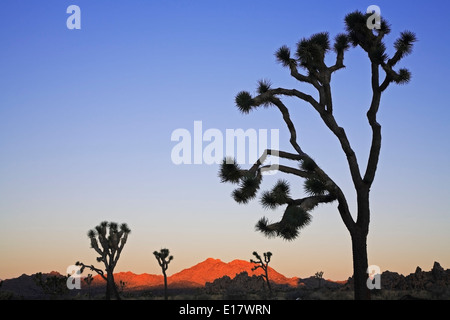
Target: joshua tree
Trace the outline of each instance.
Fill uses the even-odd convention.
[[[392,83],[401,84],[409,83],[411,76],[407,69],[394,70],[401,59],[411,53],[416,37],[414,33],[408,31],[402,32],[394,44],[395,54],[389,59],[383,39],[391,31],[388,23],[382,17],[380,28],[372,30],[367,27],[368,14],[355,11],[345,17],[346,33],[337,34],[331,47],[328,32],[315,34],[298,42],[294,59],[288,46],[282,46],[275,54],[277,61],[289,70],[291,76],[303,84],[311,85],[317,92],[317,98],[296,89],[273,88],[268,80],[259,81],[256,97],[245,91],[238,92],[235,101],[238,108],[245,115],[261,106],[278,108],[290,133],[289,141],[295,152],[287,152],[279,150],[266,150],[258,161],[248,170],[243,170],[233,159],[227,158],[222,163],[219,175],[222,181],[240,184],[232,195],[237,202],[245,204],[256,196],[261,184],[263,172],[274,167],[263,164],[268,155],[296,162],[299,166],[278,165],[278,171],[305,179],[304,188],[306,195],[302,198],[291,197],[289,183],[280,179],[271,190],[262,193],[261,202],[263,207],[273,209],[286,205],[284,215],[279,222],[271,223],[264,217],[256,224],[256,229],[268,236],[278,236],[291,241],[297,237],[301,228],[309,224],[311,220],[310,211],[320,204],[336,202],[339,214],[350,234],[352,243],[355,299],[370,299],[370,293],[366,285],[368,264],[367,251],[367,239],[370,217],[369,195],[375,176],[381,148],[381,127],[377,119],[382,94]],[[344,54],[351,46],[360,46],[367,54],[370,64],[372,97],[367,110],[367,119],[372,133],[370,150],[365,171],[361,171],[360,164],[344,129],[340,126],[335,118],[331,87],[332,74],[344,68]],[[355,220],[353,217],[346,196],[341,188],[299,144],[296,128],[282,97],[291,97],[298,98],[316,111],[325,125],[337,139],[345,155],[357,197]],[[324,58],[331,48],[335,52],[335,65],[327,66]]]
[[[250,262],[256,264],[252,269],[253,272],[259,268],[263,268],[264,274],[262,274],[263,280],[264,278],[266,282],[269,290],[269,295],[272,296],[272,291],[268,275],[268,265],[270,261],[272,254],[273,253],[269,252],[263,253],[264,257],[263,261],[261,257],[255,250],[253,253],[257,260],[250,259]]]
[[[51,296],[52,300],[59,296],[61,296],[68,293],[67,282],[68,277],[60,275],[44,275],[40,272],[34,275],[33,278],[34,282],[40,287],[41,287],[44,293]]]
[[[318,286],[320,289],[321,285],[321,284],[323,277],[324,272],[322,271],[318,271],[320,272],[316,272],[314,277],[317,279],[318,279],[319,286]]]
[[[105,221],[96,226],[94,230],[89,230],[88,235],[90,239],[92,248],[100,255],[97,259],[98,262],[103,262],[105,266],[106,276],[102,270],[97,268],[92,265],[86,265],[80,261],[75,264],[81,266],[81,274],[85,268],[87,268],[96,272],[107,282],[106,291],[106,299],[109,300],[113,297],[114,298],[120,300],[120,297],[114,279],[113,273],[128,237],[128,235],[131,231],[125,223],[121,224],[119,228],[118,223]]]
[[[122,280],[121,279],[119,283],[120,293],[123,293],[127,285],[127,282],[126,282]]]
[[[93,278],[92,274],[88,274],[87,277],[84,278],[84,280],[88,286],[88,298],[91,299],[91,284],[93,280]]]
[[[169,249],[162,249],[158,252],[159,251],[154,251],[153,253],[159,264],[162,270],[162,271],[164,278],[164,295],[166,301],[168,299],[167,288],[167,276],[166,271],[171,260],[173,260],[173,256],[171,254],[169,257]]]

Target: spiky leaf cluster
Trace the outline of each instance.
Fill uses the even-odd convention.
[[[333,49],[337,53],[344,51],[345,51],[350,47],[349,42],[349,38],[347,34],[341,33],[335,37],[335,41]]]
[[[268,219],[264,217],[258,221],[255,227],[257,231],[261,232],[268,237],[280,237],[286,240],[293,240],[298,237],[301,229],[306,226],[311,222],[311,215],[300,207],[295,205],[288,205],[286,209],[280,222],[274,223],[269,223]]]
[[[271,83],[270,81],[266,79],[263,79],[258,81],[258,85],[257,90],[258,94],[262,94],[267,92],[267,91],[271,89]]]
[[[273,190],[263,192],[260,201],[263,207],[271,209],[274,209],[280,205],[286,204],[290,198],[290,187],[288,182],[284,180],[279,180],[272,189]]]
[[[158,251],[154,251],[153,253],[155,257],[159,260],[164,261],[168,263],[174,258],[170,253],[169,249],[163,248],[165,249],[161,249],[158,253]]]
[[[364,14],[359,11],[349,13],[345,18],[346,28],[350,42],[354,46],[361,46],[369,55],[370,59],[374,62],[379,64],[384,62],[387,58],[385,45],[384,45],[373,31],[367,27],[367,22],[371,15],[372,14]],[[381,22],[380,29],[375,29],[376,33],[385,35],[390,33],[390,25],[381,17]]]
[[[326,53],[330,48],[329,35],[327,32],[323,32],[312,35],[310,38],[304,38],[297,43],[296,56],[299,62],[299,64],[310,72],[324,69],[326,67],[324,63],[324,58]]]
[[[221,182],[224,182],[239,183],[242,176],[241,169],[234,159],[228,157],[223,160],[223,161],[220,167],[219,174],[220,180],[221,178]]]
[[[261,182],[261,178],[259,176],[255,176],[247,175],[242,178],[240,184],[239,188],[234,190],[232,193],[234,200],[239,203],[244,204],[248,203],[251,199],[255,198]]]
[[[280,63],[285,67],[287,67],[290,65],[291,61],[291,53],[290,48],[285,45],[284,45],[277,50],[275,54],[276,58],[276,60]]]
[[[247,114],[251,111],[254,102],[252,97],[250,93],[246,91],[240,91],[236,96],[235,101],[236,105],[241,113],[246,114]]]
[[[394,82],[398,84],[404,84],[408,83],[411,79],[411,74],[409,70],[405,68],[401,68],[394,79]]]
[[[417,39],[416,35],[412,32],[408,31],[403,31],[405,32],[401,32],[400,36],[396,41],[394,44],[394,47],[400,55],[399,59],[400,58],[402,58],[412,52],[413,45],[417,40]]]
[[[271,90],[271,83],[270,81],[266,79],[263,79],[258,81],[257,92],[260,96],[261,101],[263,102],[259,103],[266,107],[272,104],[271,103],[270,97],[269,95],[267,99],[263,99],[261,95],[262,95],[270,90]]]
[[[300,163],[300,168],[305,171],[309,172],[313,172],[316,169],[317,165],[314,160],[309,157],[305,157],[307,158],[302,159]]]
[[[304,183],[304,191],[308,194],[312,196],[317,196],[324,195],[327,193],[327,189],[325,185],[320,179],[313,178],[311,179],[306,179]]]

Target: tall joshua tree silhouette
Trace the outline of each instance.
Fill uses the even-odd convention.
[[[275,54],[277,61],[289,70],[291,76],[300,82],[312,86],[317,92],[318,99],[297,89],[273,88],[270,82],[265,80],[259,81],[256,97],[245,91],[239,92],[235,99],[238,109],[245,115],[261,106],[278,108],[290,134],[289,141],[295,152],[267,149],[250,169],[244,170],[230,158],[224,159],[219,174],[221,181],[240,184],[232,195],[236,202],[244,204],[255,198],[260,187],[263,172],[273,167],[263,163],[268,155],[296,162],[300,168],[283,165],[278,165],[278,171],[305,179],[304,188],[306,196],[297,199],[290,196],[290,185],[285,180],[279,180],[271,191],[262,192],[261,203],[265,208],[275,209],[280,206],[286,206],[283,216],[279,222],[271,223],[264,217],[256,224],[256,229],[268,236],[278,236],[288,240],[293,240],[298,236],[299,230],[311,222],[310,212],[319,204],[337,202],[337,208],[341,218],[350,234],[352,243],[354,286],[355,299],[370,299],[370,293],[366,285],[368,264],[367,249],[370,216],[369,195],[378,165],[381,146],[381,127],[377,118],[382,94],[392,83],[403,84],[410,82],[411,74],[406,68],[394,70],[398,63],[411,52],[416,38],[415,34],[409,31],[402,32],[394,44],[395,54],[389,59],[383,39],[391,32],[390,25],[382,17],[380,28],[372,30],[366,26],[370,15],[355,11],[345,16],[346,32],[337,35],[332,46],[327,32],[318,33],[298,41],[294,59],[288,46],[282,46]],[[344,54],[351,46],[363,49],[367,54],[370,64],[372,97],[367,110],[367,118],[372,134],[367,164],[363,172],[344,128],[339,125],[335,117],[331,86],[332,74],[344,68]],[[346,158],[352,181],[357,197],[355,221],[352,215],[346,196],[339,186],[299,144],[296,128],[282,97],[298,98],[317,112],[325,125],[337,139]],[[332,48],[335,54],[335,63],[330,66],[326,65],[325,58]]]
[[[106,299],[109,300],[112,298],[119,300],[121,299],[114,279],[114,270],[121,255],[121,253],[127,241],[129,233],[131,232],[126,223],[121,224],[120,227],[117,223],[104,221],[94,228],[96,229],[89,230],[88,235],[91,243],[91,247],[98,253],[97,262],[103,262],[105,267],[106,277],[102,270],[91,265],[87,265],[81,262],[76,262],[76,265],[81,266],[81,273],[87,268],[97,273],[107,282],[106,291]]]
[[[153,253],[159,264],[162,270],[162,271],[164,278],[164,295],[166,301],[168,299],[167,284],[167,276],[166,272],[168,268],[169,263],[173,260],[173,256],[168,254],[170,254],[168,249],[162,249],[158,252],[159,251],[154,251]]]
[[[253,272],[259,268],[260,268],[264,271],[264,275],[263,273],[262,276],[265,280],[267,284],[269,292],[269,295],[272,296],[272,290],[269,279],[268,272],[268,265],[271,259],[272,254],[271,252],[267,252],[263,253],[264,259],[264,261],[261,257],[255,250],[253,254],[257,260],[250,259],[250,262],[256,264],[252,269]]]

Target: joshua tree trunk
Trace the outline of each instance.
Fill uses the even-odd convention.
[[[121,299],[116,286],[115,283],[113,272],[108,272],[107,275],[107,283],[106,300],[111,300],[111,298],[118,299],[116,300],[121,300]]]
[[[357,191],[357,195],[358,217],[356,222],[350,230],[352,245],[353,264],[354,274],[354,283],[355,299],[360,300],[366,300],[370,299],[370,291],[367,285],[368,273],[367,275],[368,267],[367,242],[367,237],[369,229],[370,217],[369,194],[369,188],[364,184],[359,188],[356,187]]]
[[[370,300],[370,292],[367,286],[367,271],[368,267],[367,246],[367,234],[361,231],[357,231],[351,235],[352,243],[353,263],[354,277],[354,291],[355,299],[360,300]]]
[[[164,281],[164,296],[165,300],[168,300],[168,296],[167,289],[168,291],[167,280],[167,276],[165,270],[163,271]]]
[[[265,272],[265,277],[267,284],[269,292],[269,295],[272,296],[273,294],[272,295],[272,290],[268,276],[268,271],[266,267]]]

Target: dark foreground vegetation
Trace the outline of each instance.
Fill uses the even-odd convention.
[[[271,293],[268,288],[265,280],[259,276],[249,276],[247,272],[242,272],[232,279],[227,276],[222,277],[201,287],[172,287],[168,284],[167,296],[169,300],[350,300],[354,299],[353,282],[352,277],[344,282],[335,282],[313,276],[308,278],[300,279],[296,287],[271,283]],[[436,261],[431,271],[422,271],[419,266],[414,273],[404,276],[394,272],[386,271],[381,274],[381,290],[371,290],[371,299],[379,300],[450,300],[450,269],[444,270]],[[93,286],[83,280],[81,290],[69,290],[63,288],[66,277],[56,273],[38,274],[31,276],[23,275],[18,278],[5,280],[0,288],[0,300],[52,300],[105,300],[105,283]],[[166,296],[165,286],[162,282],[160,286],[140,289],[127,288],[127,282],[122,282],[117,285],[122,300],[164,300]],[[57,277],[61,281],[55,281]]]

